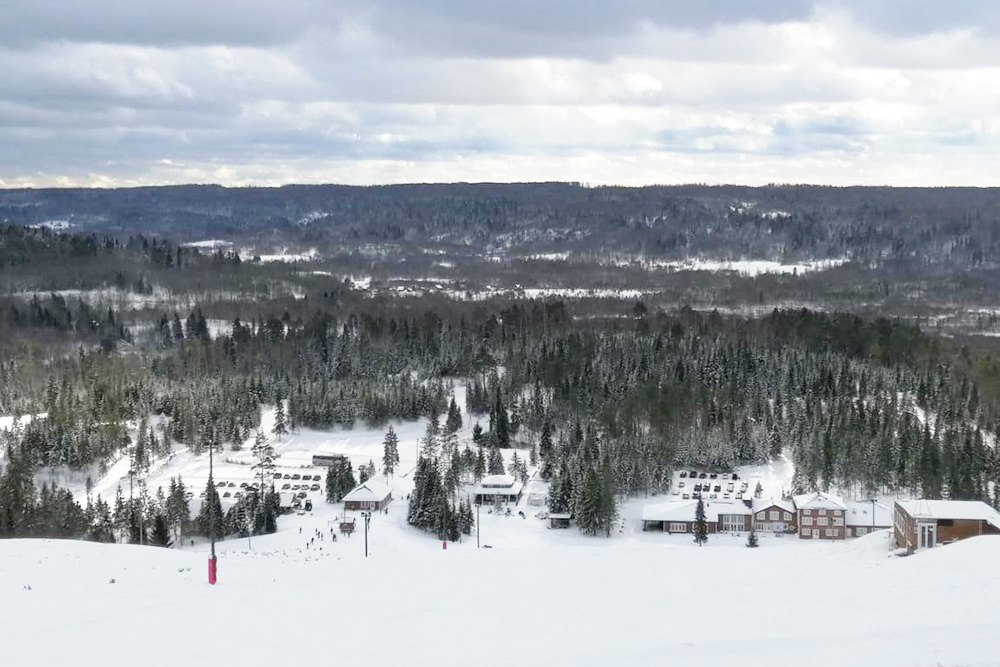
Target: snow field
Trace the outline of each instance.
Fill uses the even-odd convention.
[[[0,541],[0,626],[5,627],[5,655],[15,664],[44,657],[43,664],[104,665],[111,655],[149,665],[185,663],[264,665],[317,658],[367,664],[520,665],[719,665],[872,665],[997,664],[995,637],[1000,629],[1000,582],[991,565],[1000,557],[1000,537],[980,537],[907,559],[889,557],[887,532],[840,544],[803,544],[784,549],[698,548],[665,544],[594,548],[552,545],[545,548],[442,549],[432,541],[413,536],[414,547],[403,553],[374,547],[372,558],[363,558],[363,535],[322,543],[323,551],[283,547],[299,533],[285,530],[276,535],[254,539],[254,552],[228,550],[220,555],[219,584],[206,584],[206,551],[175,551],[132,546],[34,540]],[[377,545],[379,527],[374,527],[369,541]]]

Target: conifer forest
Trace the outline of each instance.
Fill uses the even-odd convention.
[[[274,531],[282,509],[266,475],[273,459],[262,430],[262,408],[277,409],[275,429],[375,428],[385,432],[385,457],[361,467],[331,466],[325,480],[326,499],[337,503],[357,483],[394,470],[399,458],[393,422],[427,420],[407,512],[410,525],[450,540],[473,531],[473,509],[459,488],[499,473],[526,479],[530,467],[548,482],[551,512],[572,512],[582,533],[609,535],[622,498],[667,492],[673,470],[694,466],[723,471],[785,457],[795,466],[792,493],[833,488],[860,497],[902,491],[928,498],[979,499],[997,505],[1000,461],[995,445],[1000,419],[1000,338],[980,334],[995,324],[997,199],[987,193],[917,191],[909,204],[903,191],[765,189],[738,194],[788,208],[787,216],[755,216],[723,187],[663,193],[532,186],[494,191],[455,187],[431,192],[358,188],[325,193],[330,219],[303,226],[273,220],[282,196],[291,199],[284,212],[321,204],[289,192],[134,190],[102,195],[113,215],[97,216],[83,193],[5,192],[0,242],[0,416],[11,417],[0,433],[0,535],[64,537],[167,545],[187,534],[246,535]],[[204,490],[172,478],[169,488],[145,488],[140,475],[180,448],[221,457],[250,443],[261,486],[223,513],[212,479]],[[696,255],[702,259],[746,257],[803,264],[840,257],[827,271],[757,275],[696,268],[650,269]],[[108,498],[89,494],[84,504],[39,473],[58,469],[97,478],[125,457],[138,483]],[[77,205],[81,228],[52,232],[31,211],[69,217]],[[648,266],[613,261],[602,235],[643,256]],[[146,202],[154,212],[188,210],[190,215],[138,222],[126,213]],[[959,256],[969,262],[923,292],[915,285]],[[472,439],[458,439],[464,413],[475,422]],[[514,448],[528,452],[506,466],[499,452]],[[909,229],[895,223],[905,209],[919,222]],[[581,195],[601,203],[584,213]],[[464,387],[464,405],[455,405],[456,386]],[[546,257],[563,245],[569,257]]]

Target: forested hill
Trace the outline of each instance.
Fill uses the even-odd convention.
[[[758,259],[839,258],[874,261],[913,259],[979,265],[996,263],[1000,256],[1000,190],[963,188],[840,188],[805,186],[736,187],[724,186],[587,187],[566,183],[533,184],[461,184],[360,187],[331,185],[242,188],[197,185],[109,190],[96,189],[0,190],[0,222],[29,225],[48,224],[117,235],[156,234],[182,242],[214,238],[292,243],[392,242],[451,243],[476,247],[541,248],[558,243],[562,249],[599,252],[609,249],[652,256],[703,256]]]

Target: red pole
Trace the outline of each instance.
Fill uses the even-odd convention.
[[[214,585],[217,579],[217,559],[214,555],[209,558],[208,563],[208,583]]]

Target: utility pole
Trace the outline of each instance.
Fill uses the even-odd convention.
[[[215,530],[216,520],[215,513],[216,507],[212,496],[216,493],[214,485],[207,495],[206,500],[210,503],[209,522],[210,544],[210,556],[208,566],[208,580],[210,584],[215,585],[217,578],[217,559],[215,551]],[[214,447],[211,441],[209,443],[210,465],[210,470],[209,479],[214,483],[213,469],[214,469],[213,453]]]
[[[477,549],[480,548],[480,517],[481,501],[477,506],[476,526],[477,536]]]
[[[371,511],[365,511],[361,513],[364,520],[365,530],[365,557],[368,558],[368,530],[371,517]]]

